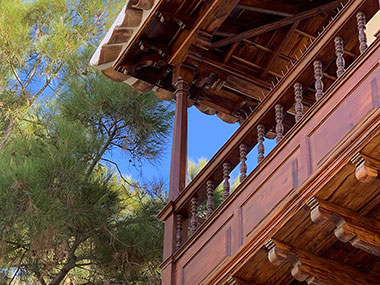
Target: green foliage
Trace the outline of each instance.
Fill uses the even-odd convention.
[[[88,67],[89,58],[109,23],[104,19],[113,19],[123,1],[84,0],[0,0],[2,11],[0,15],[0,132],[0,166],[2,170],[0,178],[0,251],[0,283],[23,282],[46,284],[57,284],[70,280],[80,283],[91,282],[95,284],[159,284],[160,275],[157,265],[161,262],[162,242],[162,224],[154,218],[165,201],[164,197],[151,196],[136,182],[124,178],[117,165],[106,157],[106,153],[116,148],[122,148],[130,157],[130,162],[136,164],[146,160],[152,162],[157,160],[164,149],[172,121],[172,105],[163,103],[152,94],[138,94],[124,84],[113,82]]]

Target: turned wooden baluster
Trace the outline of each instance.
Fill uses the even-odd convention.
[[[336,60],[337,71],[336,73],[338,78],[344,74],[345,70],[345,61],[343,56],[344,54],[344,46],[343,39],[339,36],[334,39],[335,47],[335,52],[337,57]]]
[[[362,12],[358,12],[356,16],[357,20],[357,25],[359,34],[358,39],[359,37],[359,45],[360,43],[359,49],[361,54],[364,53],[367,48],[367,38],[365,30],[366,30],[366,26],[365,28],[366,22],[366,17],[364,13]]]
[[[223,177],[224,181],[223,186],[223,201],[224,201],[229,197],[230,185],[229,181],[230,177],[230,173],[231,169],[230,163],[226,162],[224,163],[223,164]]]
[[[276,125],[276,142],[278,143],[282,140],[284,131],[283,120],[284,118],[283,109],[282,105],[278,104],[276,104],[275,107],[275,119],[277,124]]]
[[[323,89],[324,85],[322,80],[323,76],[322,65],[321,61],[316,60],[313,65],[314,67],[315,88],[316,90],[315,97],[316,101],[317,101],[321,99],[323,95]],[[302,116],[302,111],[301,113],[301,118]],[[301,87],[302,89],[302,86]],[[301,99],[302,101],[302,98]]]
[[[176,226],[177,224],[176,231],[176,250],[177,250],[181,247],[182,243],[182,235],[183,223],[183,219],[182,215],[179,214],[176,216],[177,220]]]
[[[206,217],[209,218],[212,214],[214,210],[213,193],[215,187],[214,186],[214,182],[210,180],[206,182],[207,190],[207,210]]]
[[[299,83],[295,83],[294,87],[295,95],[295,112],[296,110],[295,121],[297,122],[301,120],[303,115],[303,109],[302,98],[303,100],[302,91],[302,85]]]
[[[197,197],[193,197],[191,200],[191,234],[193,234],[197,231],[198,223],[197,219],[198,205],[198,199]]]
[[[240,168],[240,183],[241,183],[245,180],[247,172],[247,167],[246,163],[247,157],[247,145],[245,144],[241,144],[239,148],[240,150],[240,163],[241,161]]]
[[[257,126],[257,137],[258,143],[258,156],[257,160],[259,164],[264,158],[264,156],[265,148],[263,143],[264,141],[265,129],[264,125],[261,125],[261,124]]]

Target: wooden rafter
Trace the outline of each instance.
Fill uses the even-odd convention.
[[[301,21],[306,19],[320,14],[324,12],[329,11],[336,8],[341,4],[339,0],[302,12],[290,17],[285,18],[281,20],[271,23],[249,30],[228,38],[223,39],[214,43],[211,48],[219,48],[233,43],[239,41],[253,37],[288,25],[292,24],[297,21]]]
[[[297,7],[293,5],[289,5],[289,4],[271,1],[265,1],[265,2],[257,0],[240,0],[239,5],[238,3],[237,8],[256,12],[261,13],[286,17],[293,16],[297,11]]]
[[[266,67],[261,76],[263,78],[265,78],[273,66],[273,65],[281,53],[288,44],[290,41],[295,30],[299,23],[299,21],[295,21],[297,22],[294,22],[290,29],[285,36],[282,41],[281,44],[278,45],[277,48],[273,54],[272,54],[270,59]]]

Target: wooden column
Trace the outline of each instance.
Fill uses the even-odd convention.
[[[173,135],[173,139],[171,161],[170,177],[169,192],[169,201],[172,201],[176,199],[181,191],[185,188],[186,175],[187,159],[187,99],[189,92],[189,83],[179,77],[175,84],[175,88],[176,104],[174,128]]]

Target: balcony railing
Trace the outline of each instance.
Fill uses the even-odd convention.
[[[291,144],[292,139],[305,123],[307,117],[315,115],[315,110],[322,106],[336,89],[341,82],[347,80],[347,72],[356,66],[368,49],[365,28],[366,23],[377,11],[378,3],[374,0],[350,1],[339,9],[336,15],[320,34],[305,50],[300,58],[278,82],[261,103],[257,111],[250,116],[208,163],[172,204],[168,205],[159,215],[163,221],[168,215],[175,214],[175,226],[176,233],[174,243],[177,250],[174,259],[178,259],[188,250],[198,236],[207,229],[208,225],[218,217],[243,189],[248,191],[247,187],[253,183],[260,172],[266,172],[265,167],[270,163],[277,163],[270,168],[272,173],[282,171],[279,167],[286,162],[290,162],[290,176],[290,181],[275,182],[268,178],[267,183],[273,183],[273,187],[289,185],[288,189],[294,189],[312,173],[317,166],[309,161],[304,169],[300,169],[299,161],[295,158],[304,156],[298,147],[288,146],[293,150],[285,156],[276,158],[277,154],[285,148],[285,144]],[[230,241],[226,243],[225,256],[229,256],[238,249],[231,244],[242,246],[248,229],[241,229],[232,223],[223,238]],[[248,175],[246,165],[247,155],[256,145],[258,153],[258,166]],[[273,133],[278,144],[265,158],[264,142],[265,137],[270,129]],[[230,174],[232,170],[240,166],[240,185],[234,192],[230,194]],[[312,90],[315,94],[315,100],[308,110],[304,112],[303,90]],[[216,208],[213,203],[214,190],[219,183],[223,183],[223,203]],[[345,51],[344,45],[349,42],[352,47],[352,42],[355,37],[359,56],[353,59],[354,53]],[[199,219],[198,209],[201,203],[206,204],[206,219]],[[294,115],[294,125],[285,127],[283,121],[290,113]],[[264,196],[259,196],[255,199],[263,199],[262,203],[270,204],[274,207],[279,202],[281,197],[269,203]],[[256,224],[268,213],[263,212],[252,218]],[[241,206],[238,210],[232,209],[237,218],[241,220]],[[247,214],[261,211],[259,202],[255,204],[259,209],[247,210]],[[324,87],[324,76],[335,79]],[[308,141],[309,137],[305,137],[305,141],[294,143],[304,144],[306,148],[310,147]],[[230,223],[229,219],[218,222],[220,228],[226,224]],[[336,73],[336,77],[329,76],[327,71]],[[283,196],[282,190],[278,189],[278,195]],[[240,232],[233,236],[231,230]],[[231,239],[239,239],[232,244]],[[281,173],[279,173],[277,179],[281,179]],[[374,43],[378,45],[379,39]],[[346,66],[346,61],[351,64]],[[347,61],[347,53],[350,57]]]

